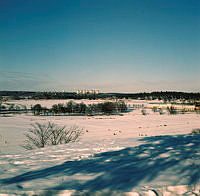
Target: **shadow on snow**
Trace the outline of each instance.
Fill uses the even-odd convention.
[[[149,186],[158,185],[162,186],[166,185],[191,184],[199,183],[200,177],[200,154],[199,150],[200,144],[200,135],[178,135],[176,136],[165,136],[147,137],[140,139],[143,143],[139,146],[127,148],[117,151],[111,151],[97,154],[90,158],[81,160],[69,161],[59,165],[39,170],[32,171],[10,178],[0,180],[0,184],[5,186],[15,183],[19,183],[46,178],[47,181],[49,176],[49,178],[65,177],[65,181],[50,189],[57,190],[65,190],[63,189],[82,191],[82,190],[99,191],[104,189],[122,191],[129,191],[135,187],[147,185]],[[73,178],[74,175],[79,176],[79,174],[87,177],[82,179]]]

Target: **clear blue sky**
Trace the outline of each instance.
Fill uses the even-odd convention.
[[[168,90],[179,91],[200,92],[200,0],[194,0],[75,0],[0,0],[0,90],[57,90],[74,91],[78,89],[98,89],[103,92],[136,92],[163,91]]]

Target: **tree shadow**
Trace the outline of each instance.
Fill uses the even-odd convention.
[[[50,189],[55,190],[66,190],[64,189],[82,191],[87,190],[90,192],[105,190],[114,191],[129,191],[138,186],[156,186],[183,185],[190,185],[200,183],[200,134],[198,135],[186,135],[166,136],[146,137],[139,140],[143,143],[135,147],[131,147],[116,151],[111,151],[97,154],[90,158],[81,160],[69,161],[59,165],[39,170],[32,171],[13,177],[0,180],[0,185],[4,186],[17,183],[21,183],[29,181],[52,178],[65,177],[64,181]],[[76,176],[83,176],[80,178]]]

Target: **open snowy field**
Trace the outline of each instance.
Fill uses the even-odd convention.
[[[33,116],[32,114],[10,115],[7,117],[0,117],[0,149],[2,153],[14,153],[25,150],[19,145],[22,145],[25,138],[24,134],[31,126],[34,122],[45,123],[52,122],[60,126],[64,126],[69,127],[75,125],[85,129],[85,134],[82,136],[81,141],[93,141],[105,139],[128,138],[137,138],[149,136],[164,135],[168,135],[185,134],[190,133],[192,129],[200,127],[200,115],[195,113],[181,114],[174,115],[170,115],[166,113],[162,115],[155,113],[150,110],[147,110],[148,115],[142,115],[141,110],[134,110],[130,112],[124,113],[121,117],[120,115],[100,116]],[[47,101],[41,104],[49,107],[56,102],[55,101]],[[130,102],[133,104],[147,104],[143,101],[137,101],[135,102]],[[56,101],[59,103],[60,99]]]
[[[186,195],[199,194],[200,166],[200,135],[192,136],[188,134],[195,128],[200,128],[200,115],[195,113],[191,113],[172,115],[155,113],[147,109],[147,115],[143,115],[139,109],[121,115],[99,116],[34,116],[30,114],[12,115],[9,117],[0,117],[0,176],[0,193],[20,194],[35,195],[53,195],[57,194],[70,195],[79,195],[89,193],[92,195],[95,193],[102,195],[122,195],[122,193],[130,195],[137,195],[137,191],[145,195],[156,195],[155,190],[159,196],[159,192],[166,192],[166,196],[176,194],[181,195],[189,193]],[[79,142],[30,151],[26,151],[21,146],[25,138],[24,132],[29,129],[31,124],[36,122],[43,123],[53,122],[61,126],[65,125],[67,127],[77,125],[85,130]],[[59,100],[55,101],[42,101],[41,105],[49,107],[55,103],[66,103]],[[129,104],[148,104],[144,101],[133,101]],[[40,102],[31,103],[22,103],[33,105]]]
[[[18,153],[14,155],[0,155],[0,172],[1,176],[0,181],[0,195],[8,194],[19,195],[87,195],[109,195],[150,196],[165,196],[186,195],[191,196],[200,194],[200,142],[200,135],[179,135],[177,136],[161,136],[140,138],[139,140],[133,139],[125,139],[103,140],[96,142],[81,142],[45,148],[23,153]]]

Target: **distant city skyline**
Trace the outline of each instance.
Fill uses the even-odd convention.
[[[0,90],[14,90],[47,91],[51,90],[75,92],[80,89],[97,89],[101,92],[134,92],[169,91],[200,92],[200,1],[196,0],[122,0],[59,0],[8,0],[0,2]]]

